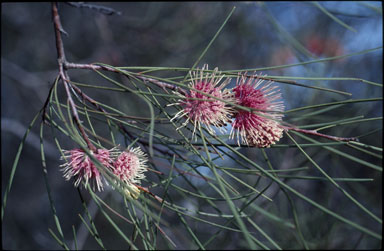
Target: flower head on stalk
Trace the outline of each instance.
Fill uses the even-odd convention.
[[[222,127],[229,121],[233,111],[231,107],[226,104],[223,100],[233,102],[232,96],[229,91],[230,90],[222,89],[232,80],[228,78],[220,84],[219,84],[225,75],[221,75],[217,68],[214,69],[212,73],[204,73],[204,71],[208,70],[208,66],[206,63],[201,70],[197,69],[189,72],[191,79],[189,86],[191,88],[188,93],[183,94],[176,92],[176,94],[180,97],[179,102],[171,105],[180,105],[183,109],[176,114],[170,121],[183,117],[187,117],[186,121],[177,130],[187,125],[189,121],[194,125],[192,136],[195,134],[197,128],[204,124],[210,133],[214,134],[214,131],[211,126],[219,127],[222,131]]]
[[[273,85],[273,81],[269,81],[265,84],[261,84],[265,81],[255,74],[252,76],[247,76],[245,73],[238,76],[236,86],[233,90],[234,96],[236,100],[236,104],[257,110],[253,112],[239,109],[235,113],[230,134],[230,138],[234,138],[237,131],[237,141],[240,146],[239,137],[247,146],[268,147],[272,144],[275,144],[282,136],[284,129],[280,124],[283,116],[284,106],[282,101],[276,101],[281,99],[281,94],[277,87]]]
[[[120,180],[126,184],[129,188],[125,188],[124,191],[127,196],[132,198],[137,199],[140,193],[140,191],[136,185],[140,184],[141,179],[145,178],[144,172],[148,171],[146,166],[147,158],[144,152],[138,147],[136,148],[129,148],[119,154],[113,165],[113,172]]]
[[[71,150],[63,150],[64,157],[63,155],[60,159],[65,159],[67,163],[60,165],[64,174],[63,176],[67,181],[74,177],[74,184],[77,188],[81,182],[81,181],[85,180],[84,186],[85,188],[90,180],[92,183],[92,189],[95,190],[95,184],[98,191],[103,191],[103,185],[100,173],[95,164],[83,149],[73,149]],[[95,152],[91,151],[91,153],[101,164],[110,169],[114,168],[113,167],[113,160],[115,153],[115,147],[109,150],[105,149],[97,149]]]

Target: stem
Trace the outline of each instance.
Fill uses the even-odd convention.
[[[98,149],[91,143],[81,124],[78,114],[77,109],[72,98],[69,88],[70,82],[69,84],[70,79],[65,68],[66,62],[65,52],[61,35],[61,32],[65,33],[62,27],[58,10],[57,5],[57,1],[52,4],[52,11],[56,41],[56,45],[58,57],[59,71],[60,78],[62,79],[67,94],[67,98],[72,110],[72,113],[76,123],[81,133],[83,138],[86,142],[90,150],[94,152]]]
[[[65,61],[64,65],[66,69],[83,69],[100,70],[104,70],[116,73],[121,73],[123,70],[120,71],[110,67],[90,64],[80,64],[67,62]],[[185,94],[185,90],[179,87],[150,78],[149,78],[143,76],[137,75],[134,77],[141,79],[141,80],[150,82],[162,88],[163,89],[169,89],[175,91],[181,92],[181,93]]]
[[[354,141],[358,142],[359,141],[358,138],[354,137],[347,138],[334,136],[329,135],[320,133],[316,132],[318,131],[313,130],[309,130],[301,129],[294,127],[289,127],[285,126],[284,128],[287,130],[291,130],[307,134],[309,134],[317,136],[322,137],[333,140],[338,141],[344,141],[348,142],[350,141]]]
[[[287,130],[292,130],[304,133],[322,137],[337,141],[347,141],[345,142],[354,141],[358,141],[358,139],[354,137],[348,138],[346,138],[334,136],[323,134],[313,130],[309,130],[301,129],[294,127],[283,127]],[[73,63],[65,62],[65,67],[68,69],[83,69],[100,70],[104,70],[113,72],[117,73],[121,73],[121,72],[113,68],[105,66],[102,66],[90,64],[77,64]],[[166,83],[153,79],[137,75],[136,77],[144,81],[148,81],[155,84],[160,87],[164,89],[166,88],[169,89],[176,91],[183,92],[185,95],[185,91],[183,89],[173,85]],[[92,103],[93,103],[89,97],[84,96],[85,94],[80,93],[80,94]],[[271,80],[270,79],[258,76],[258,78],[267,80]]]
[[[80,130],[90,149],[95,151],[95,148],[89,140],[85,132],[80,123],[77,112],[76,108],[69,92],[69,77],[66,71],[68,69],[81,69],[100,70],[104,70],[116,73],[120,73],[124,70],[117,70],[111,67],[91,64],[80,64],[67,62],[65,56],[64,49],[61,37],[61,32],[64,32],[61,25],[60,19],[57,8],[57,3],[53,3],[52,8],[54,23],[56,38],[56,44],[58,55],[58,59],[60,76],[64,82],[69,102],[71,106],[75,119]],[[292,127],[284,126],[284,130],[292,130],[303,133],[317,136],[322,137],[336,141],[358,141],[356,137],[346,138],[328,135],[320,133],[314,130],[310,130],[300,129],[293,126]],[[135,75],[135,77],[144,81],[150,82],[164,89],[168,89],[180,92],[185,94],[185,90],[179,87],[150,78],[138,75]],[[86,100],[93,104],[97,109],[105,113],[107,112],[101,107],[91,98],[82,92],[79,88],[75,86],[70,86],[73,88]],[[258,78],[266,80],[272,80],[263,76],[258,76]],[[294,81],[278,81],[294,84],[298,84]],[[119,122],[119,127],[125,131],[126,131],[124,127]]]

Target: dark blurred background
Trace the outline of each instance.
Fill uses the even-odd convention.
[[[322,58],[342,55],[382,46],[382,2],[321,2],[320,4],[358,32],[350,31],[330,18],[309,2],[213,2],[202,3],[194,2],[150,2],[108,3],[95,3],[119,11],[122,15],[105,15],[90,9],[74,7],[64,3],[58,4],[64,30],[69,34],[63,38],[68,61],[79,63],[101,62],[117,66],[152,66],[191,67],[217,31],[233,7],[238,7],[199,65],[208,62],[210,69],[217,66],[221,70],[247,69],[296,63]],[[1,3],[1,139],[2,195],[9,178],[11,169],[20,141],[31,120],[43,105],[48,94],[49,88],[57,74],[57,58],[50,3]],[[2,248],[7,249],[59,249],[56,242],[49,234],[47,228],[55,228],[43,179],[40,156],[39,129],[36,125],[28,138],[21,157],[9,197],[2,227]],[[360,78],[382,84],[382,49],[373,52],[329,62],[265,71],[261,71],[267,75],[320,77],[341,77]],[[60,155],[48,133],[45,142],[48,167],[48,176],[58,213],[64,226],[64,234],[71,240],[71,224],[78,222],[77,213],[82,210],[76,190],[63,179],[58,167]],[[346,99],[338,94],[320,92],[295,86],[280,84],[287,109],[303,106]],[[302,84],[315,85],[351,92],[354,98],[382,97],[382,88],[368,85],[358,81],[316,81],[298,80]],[[328,121],[362,115],[368,118],[382,116],[382,102],[373,102],[359,105],[353,105],[329,113]],[[377,181],[367,188],[370,192],[367,198],[367,207],[381,217],[381,176],[371,170],[359,171],[355,177],[375,177]],[[353,248],[353,244],[345,243],[345,236],[326,241],[316,234],[325,248]],[[353,132],[358,135],[382,126],[380,121],[365,123]],[[382,147],[382,131],[364,139],[364,143]],[[376,239],[366,238],[356,248],[377,248],[381,245]],[[73,80],[89,80],[87,71],[70,71]],[[109,248],[119,248],[119,242],[114,242],[113,234],[105,236]],[[239,248],[236,244],[228,242],[225,247],[218,245],[210,248]],[[95,92],[92,97],[107,100],[101,92]],[[325,121],[300,121],[295,124],[320,123]],[[351,242],[356,242],[361,235],[351,234]],[[189,248],[181,238],[178,248]],[[98,248],[90,242],[83,248]],[[137,112],[146,107],[130,107]],[[381,161],[366,159],[381,166]],[[288,116],[287,121],[295,123],[295,119]],[[356,220],[370,228],[370,223]],[[288,239],[284,247],[290,248]],[[317,189],[307,191],[310,195]]]

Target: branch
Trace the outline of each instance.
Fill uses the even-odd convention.
[[[95,148],[89,140],[82,127],[79,120],[76,108],[69,92],[69,77],[66,71],[68,69],[78,69],[103,70],[118,73],[124,72],[124,70],[118,70],[112,67],[90,64],[80,64],[67,62],[65,56],[64,49],[61,37],[61,32],[63,32],[57,8],[57,3],[53,3],[52,8],[54,23],[56,38],[56,44],[58,55],[58,59],[60,76],[64,83],[70,105],[71,105],[72,111],[78,126],[83,136],[91,150]],[[346,138],[323,134],[313,130],[300,129],[293,126],[284,126],[284,129],[288,130],[292,130],[303,133],[318,136],[337,141],[358,141],[356,137]],[[142,76],[138,73],[135,77],[144,81],[150,82],[165,90],[168,89],[185,94],[185,90],[177,86],[154,79]],[[108,113],[91,98],[85,94],[76,86],[70,86],[74,89],[82,96],[84,100],[88,100],[92,104],[100,111],[107,114]],[[287,81],[278,81],[299,85],[299,84],[294,81],[285,80]],[[118,126],[125,132],[127,131],[122,124],[118,122]],[[269,78],[258,76],[261,79],[270,80]],[[91,6],[79,5],[75,7],[89,7]]]
[[[54,29],[56,38],[56,45],[58,56],[59,67],[62,67],[64,62],[66,62],[64,48],[61,36],[61,32],[66,33],[63,29],[61,24],[60,17],[58,11],[57,3],[55,2],[53,3],[52,4],[52,12],[54,25]]]
[[[72,110],[72,113],[76,123],[81,133],[83,138],[87,142],[88,148],[92,151],[96,151],[97,148],[91,143],[81,124],[76,107],[73,100],[69,89],[70,85],[70,79],[65,68],[66,60],[64,48],[62,40],[61,33],[62,32],[64,33],[61,23],[56,1],[52,5],[52,11],[56,41],[56,45],[58,57],[59,75],[63,82],[67,94],[67,98]]]
[[[287,130],[292,130],[304,133],[322,137],[336,141],[343,141],[347,142],[352,141],[358,141],[358,139],[354,137],[348,138],[346,138],[334,136],[323,134],[313,130],[310,130],[300,129],[293,126],[289,127],[285,126],[284,128]],[[116,73],[121,73],[121,71],[115,69],[107,66],[103,66],[90,64],[78,64],[66,62],[65,61],[65,65],[66,69],[83,69],[100,70],[104,70]],[[185,90],[179,87],[150,78],[138,75],[135,75],[135,77],[141,79],[141,80],[150,82],[164,89],[169,89],[171,90],[180,92],[185,94]],[[263,77],[258,77],[261,79],[264,79],[271,80]],[[292,83],[291,80],[290,83]]]
[[[121,11],[117,11],[112,8],[96,5],[84,3],[85,2],[65,2],[69,5],[73,7],[80,8],[86,8],[97,11],[103,14],[108,15],[112,15],[114,14],[121,15]]]
[[[336,141],[346,141],[344,142],[354,141],[358,142],[359,141],[358,138],[354,137],[347,138],[334,136],[329,135],[320,133],[316,132],[318,131],[313,130],[309,130],[301,129],[294,127],[283,127],[287,130],[291,130],[307,134],[309,134],[317,136],[322,137]]]
[[[124,71],[122,70],[117,70],[111,67],[91,64],[79,64],[75,63],[65,62],[65,68],[68,69],[82,69],[99,70],[103,70],[112,72],[116,73],[120,73]],[[135,77],[144,81],[147,81],[152,83],[162,88],[163,89],[168,89],[179,92],[183,94],[185,94],[185,90],[181,88],[174,85],[170,84],[154,79],[142,76],[138,75],[135,75]]]

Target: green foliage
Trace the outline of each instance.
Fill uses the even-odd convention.
[[[314,85],[304,85],[291,80],[340,81],[341,85],[355,81],[382,92],[382,84],[358,78],[268,76],[288,88],[294,85],[312,92],[334,95],[338,98],[334,101],[317,102],[313,97],[306,105],[285,111],[284,121],[290,124],[302,123],[299,128],[309,128],[342,137],[358,137],[360,142],[335,142],[293,131],[286,132],[282,141],[268,149],[239,146],[228,140],[228,134],[213,135],[203,127],[198,127],[196,141],[191,139],[193,124],[176,131],[184,121],[169,121],[181,107],[167,105],[178,102],[179,96],[158,84],[163,83],[189,90],[188,72],[197,66],[234,13],[234,7],[215,34],[190,68],[174,67],[118,67],[101,63],[92,65],[105,67],[89,73],[99,80],[86,83],[70,81],[72,85],[86,94],[90,92],[100,92],[112,98],[107,102],[85,100],[75,88],[72,93],[80,120],[91,142],[98,148],[111,148],[118,145],[123,149],[129,146],[139,146],[149,155],[149,171],[143,183],[145,189],[137,200],[125,196],[122,189],[106,190],[100,194],[93,192],[90,186],[78,193],[84,210],[72,213],[79,215],[78,222],[61,222],[55,208],[61,203],[51,197],[50,182],[45,175],[48,171],[44,150],[44,139],[43,129],[50,128],[52,137],[60,150],[69,148],[57,135],[64,135],[87,152],[111,185],[114,181],[114,175],[91,155],[74,119],[73,112],[64,95],[63,83],[58,77],[53,84],[45,106],[34,118],[21,143],[15,159],[8,185],[3,197],[2,218],[26,137],[39,116],[44,115],[44,121],[40,121],[40,142],[43,173],[56,229],[48,231],[63,249],[79,249],[75,225],[81,224],[87,228],[91,241],[101,249],[117,248],[105,240],[111,231],[114,239],[125,249],[212,249],[240,248],[255,249],[313,249],[332,247],[332,238],[342,238],[359,236],[358,242],[364,239],[374,242],[377,249],[380,245],[382,224],[381,213],[371,208],[376,202],[373,198],[382,192],[372,191],[381,187],[382,163],[382,149],[379,143],[365,140],[369,135],[378,136],[381,130],[382,117],[365,117],[371,105],[382,101],[382,96],[350,98],[351,93],[342,90]],[[238,72],[278,69],[323,63],[383,49],[381,47],[346,55],[305,61],[294,64],[260,68],[227,70],[222,73],[234,77]],[[355,30],[324,9],[315,1],[314,5],[345,28]],[[72,225],[73,237],[63,235],[62,224]],[[127,100],[134,100],[140,105],[140,116]],[[88,209],[90,204],[96,205],[98,214],[93,216]],[[352,107],[359,112],[341,114],[346,107]],[[288,38],[288,43],[298,46],[298,41]],[[90,194],[89,201],[83,198],[83,194]],[[323,242],[323,236],[330,239]]]

